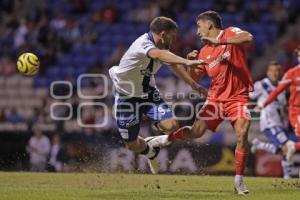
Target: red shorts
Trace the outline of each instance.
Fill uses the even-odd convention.
[[[295,135],[300,136],[300,110],[293,109],[289,109],[289,119],[291,124],[294,129],[295,133]]]
[[[197,115],[198,118],[205,121],[208,125],[208,129],[215,131],[219,124],[224,120],[230,120],[230,121],[232,125],[233,126],[236,120],[239,119],[245,119],[249,120],[251,119],[250,112],[248,109],[248,101],[242,100],[244,101],[237,101],[219,102],[208,100],[207,100]]]

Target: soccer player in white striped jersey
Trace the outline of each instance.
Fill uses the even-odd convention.
[[[172,19],[165,17],[157,17],[150,23],[150,31],[142,35],[133,42],[122,58],[118,66],[113,66],[109,71],[110,76],[116,90],[115,106],[116,110],[116,119],[120,134],[125,143],[127,148],[137,153],[144,155],[148,158],[152,173],[156,173],[158,169],[156,164],[155,159],[159,151],[159,147],[154,147],[139,136],[140,124],[143,114],[152,120],[159,130],[166,133],[174,131],[179,127],[177,121],[173,115],[170,106],[166,104],[159,94],[159,92],[155,84],[154,74],[159,70],[160,66],[164,63],[168,64],[174,70],[177,75],[191,86],[195,90],[206,93],[206,90],[200,86],[188,75],[183,66],[196,67],[204,62],[200,60],[188,60],[180,57],[174,54],[169,51],[170,45],[176,40],[177,30],[177,25]]]
[[[256,138],[252,141],[252,145],[251,150],[254,154],[257,150],[264,150],[273,154],[280,153],[282,154],[282,159],[281,163],[283,171],[283,177],[286,179],[290,178],[291,168],[291,157],[295,151],[294,142],[290,140],[283,127],[283,123],[282,108],[286,107],[287,103],[285,91],[278,96],[276,101],[273,102],[265,108],[261,110],[260,115],[260,130],[267,138],[269,142],[262,142]],[[254,83],[254,91],[249,94],[251,99],[257,99],[257,103],[259,106],[264,103],[267,98],[271,92],[275,89],[278,84],[280,78],[280,74],[281,66],[276,62],[273,61],[269,63],[267,71],[267,77]]]

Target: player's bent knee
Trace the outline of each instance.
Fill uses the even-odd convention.
[[[193,125],[191,130],[192,134],[193,139],[194,138],[198,138],[203,136],[208,127],[207,123],[206,122],[201,120],[197,120]]]
[[[160,122],[158,125],[159,130],[167,134],[172,132],[178,129],[179,129],[179,125],[178,121],[174,118],[166,120]]]

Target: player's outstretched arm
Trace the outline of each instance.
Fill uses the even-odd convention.
[[[233,36],[229,37],[225,39],[224,38],[220,39],[213,38],[209,37],[202,37],[201,40],[210,42],[210,43],[222,45],[225,44],[243,44],[252,43],[254,39],[252,34],[248,32],[237,28],[236,31],[234,29],[232,30],[236,32],[237,33]]]
[[[191,60],[185,59],[181,57],[174,54],[167,50],[158,49],[154,48],[156,49],[152,49],[148,52],[148,56],[154,59],[157,59],[161,61],[172,65],[173,64],[178,64],[185,65],[189,67],[197,67],[198,65],[205,64],[202,60]]]
[[[171,69],[174,71],[177,76],[183,80],[192,87],[193,90],[197,91],[200,95],[207,96],[207,90],[196,82],[193,79],[182,66],[174,64],[172,66],[171,64]]]
[[[286,83],[282,83],[277,86],[275,90],[272,91],[264,103],[263,107],[265,107],[274,101],[278,95],[286,89],[290,84],[290,82],[284,82]]]
[[[239,44],[252,43],[253,41],[253,35],[250,33],[246,31],[241,31],[241,32],[229,38],[228,38],[224,41],[222,41],[226,44]],[[222,42],[221,40],[220,42]]]

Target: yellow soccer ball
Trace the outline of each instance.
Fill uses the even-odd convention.
[[[28,76],[37,74],[40,66],[40,63],[38,58],[35,54],[31,53],[24,53],[20,55],[17,62],[17,67],[19,72],[23,73],[23,74]]]

